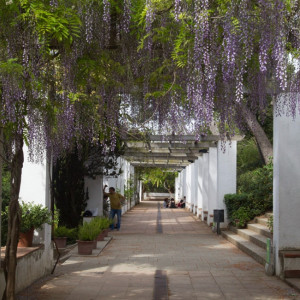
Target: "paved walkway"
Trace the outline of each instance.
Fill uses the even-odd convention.
[[[123,216],[121,231],[112,233],[113,239],[98,257],[88,258],[75,257],[68,260],[62,265],[57,267],[55,275],[35,284],[20,294],[18,299],[67,300],[118,299],[139,299],[143,300],[178,299],[236,299],[240,300],[249,299],[300,299],[299,295],[291,288],[276,277],[269,277],[265,275],[264,268],[223,238],[213,234],[207,226],[194,218],[191,214],[181,209],[161,209],[156,202],[144,202]]]

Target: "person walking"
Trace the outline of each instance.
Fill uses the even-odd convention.
[[[114,187],[110,187],[109,189],[109,193],[106,193],[105,190],[107,186],[106,184],[103,189],[103,192],[104,196],[108,196],[110,199],[110,207],[111,205],[110,216],[111,220],[114,220],[115,215],[117,215],[117,228],[118,232],[120,230],[121,222],[122,203],[125,199],[125,197],[124,196],[120,194],[115,192],[115,188]],[[110,226],[111,230],[115,229],[114,228],[114,226],[113,222]]]

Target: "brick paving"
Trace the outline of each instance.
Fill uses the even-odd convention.
[[[156,300],[171,299],[236,299],[240,300],[249,299],[300,299],[299,294],[278,278],[266,276],[263,267],[223,238],[215,234],[203,223],[195,219],[193,215],[181,209],[168,209],[158,208],[157,202],[144,202],[123,216],[121,230],[117,232],[112,232],[113,239],[98,257],[72,257],[57,268],[54,276],[50,276],[28,288],[18,295],[18,299],[59,300],[129,299]]]

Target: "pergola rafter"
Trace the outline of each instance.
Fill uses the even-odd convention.
[[[126,148],[123,156],[134,166],[170,168],[172,169],[181,170],[194,161],[211,147],[217,147],[218,143],[221,139],[221,136],[217,135],[201,136],[198,141],[195,135],[170,135],[166,136],[158,135],[149,135],[143,139],[140,137],[136,137],[136,141],[128,138],[125,142]],[[242,136],[236,136],[230,139],[233,140],[241,140]]]

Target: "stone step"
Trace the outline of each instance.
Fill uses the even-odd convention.
[[[267,227],[268,223],[268,218],[264,217],[257,217],[253,220],[255,220],[255,224],[256,223],[263,225]]]
[[[248,229],[238,229],[234,227],[230,227],[230,230],[239,235],[245,239],[264,249],[268,248],[267,247],[267,237],[256,232]]]
[[[269,217],[273,216],[273,212],[268,212],[270,213],[265,213],[265,217],[267,218],[271,218]]]
[[[261,224],[255,223],[252,224],[248,223],[247,228],[248,229],[265,236],[271,238],[273,237],[272,233],[270,231],[267,226]]]
[[[263,265],[265,265],[266,261],[266,250],[260,247],[245,239],[241,236],[231,231],[222,231],[221,235],[241,250],[250,256],[259,263]]]

